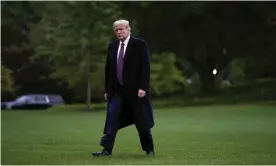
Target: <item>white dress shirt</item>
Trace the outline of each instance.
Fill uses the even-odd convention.
[[[130,34],[123,43],[122,41],[121,43],[121,40],[118,47],[117,56],[117,62],[118,64],[119,53],[121,48],[121,44],[124,43],[124,55],[122,56],[125,56],[125,52],[130,38]]]

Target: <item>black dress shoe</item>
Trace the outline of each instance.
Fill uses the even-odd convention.
[[[154,156],[155,154],[155,152],[153,151],[146,151],[146,155],[149,156]]]
[[[93,152],[92,155],[95,156],[99,157],[102,156],[111,156],[111,153],[108,151],[104,149],[105,150],[103,150],[99,152]]]

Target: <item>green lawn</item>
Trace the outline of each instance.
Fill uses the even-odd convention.
[[[2,111],[2,131],[1,139],[2,149],[1,158],[2,164],[42,164],[46,165],[53,164],[88,164],[92,165],[97,164],[206,164],[276,164],[276,106],[233,105],[229,106],[188,107],[184,108],[162,109],[155,110],[155,117],[156,125],[153,130],[153,134],[156,148],[156,157],[146,157],[141,149],[137,133],[134,126],[119,131],[114,148],[113,156],[109,157],[99,158],[91,156],[91,152],[101,150],[99,143],[102,133],[105,116],[105,112],[66,111],[66,109],[59,110],[55,109],[48,111]]]

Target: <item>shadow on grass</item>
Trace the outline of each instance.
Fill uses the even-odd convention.
[[[152,156],[147,156],[143,153],[116,153],[111,156],[110,157],[118,158],[122,159],[126,159],[126,160],[131,158],[134,159],[153,159],[158,157],[158,155]]]

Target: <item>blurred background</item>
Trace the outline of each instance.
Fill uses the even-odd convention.
[[[244,102],[269,101],[276,100],[276,2],[144,2],[83,2],[71,1],[67,2],[1,1],[1,101],[13,100],[21,95],[35,93],[60,94],[67,104],[87,104],[89,108],[98,103],[103,103],[104,77],[105,58],[108,44],[114,37],[112,26],[113,22],[118,19],[126,19],[130,21],[133,36],[145,39],[148,43],[151,55],[151,79],[152,97],[154,104],[162,106],[169,105],[190,105]]]

